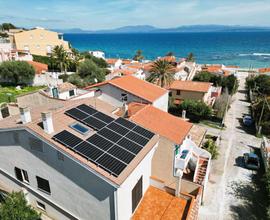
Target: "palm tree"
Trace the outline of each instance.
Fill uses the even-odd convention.
[[[189,53],[186,59],[186,61],[191,62],[195,62],[195,58],[193,53]]]
[[[134,61],[140,61],[144,59],[144,56],[142,54],[142,50],[137,50],[135,56],[133,58]]]
[[[174,75],[175,71],[174,68],[168,61],[159,59],[160,60],[156,60],[151,67],[150,71],[151,75],[150,76],[147,80],[150,82],[154,83],[162,87],[166,87],[169,86],[174,79]]]
[[[62,45],[60,46],[58,46],[58,45],[54,47],[53,52],[53,56],[57,61],[60,67],[61,72],[64,72],[66,75],[67,69],[68,68],[70,64],[70,60],[68,54],[65,50]]]

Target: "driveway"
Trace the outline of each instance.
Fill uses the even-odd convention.
[[[249,114],[249,105],[251,104],[246,101],[245,90],[245,78],[247,77],[247,73],[238,73],[240,84],[238,91],[233,98],[233,102],[226,116],[225,123],[226,129],[220,131],[221,139],[219,150],[220,154],[218,160],[213,161],[209,181],[205,195],[203,205],[200,209],[199,219],[204,220],[217,219],[221,220],[234,219],[256,219],[256,217],[253,218],[254,212],[250,203],[251,197],[248,198],[244,195],[247,193],[255,195],[255,189],[253,190],[252,178],[254,178],[254,172],[243,167],[242,159],[241,156],[245,153],[258,149],[260,146],[260,140],[254,136],[253,130],[246,130],[241,124],[241,120],[244,114]]]

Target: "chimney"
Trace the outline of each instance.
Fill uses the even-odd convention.
[[[182,118],[185,119],[186,119],[186,110],[183,110],[182,113]]]
[[[124,115],[124,117],[128,117],[128,106],[125,102],[123,105]]]
[[[42,112],[41,115],[42,116],[43,128],[46,133],[50,134],[54,132],[54,130],[52,118],[52,113],[50,112]]]
[[[23,124],[25,124],[31,122],[31,118],[30,109],[29,107],[21,107],[19,108],[20,112],[21,120]]]

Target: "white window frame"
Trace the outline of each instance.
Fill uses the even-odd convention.
[[[43,203],[39,201],[36,200],[36,206],[37,206],[37,208],[39,208],[40,210],[42,210],[42,211],[46,211],[46,205]],[[42,206],[42,205],[44,205]],[[44,207],[43,207],[44,206]]]

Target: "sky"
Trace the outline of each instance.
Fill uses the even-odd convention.
[[[162,28],[178,27],[184,25],[207,24],[239,25],[258,26],[270,26],[270,0],[175,0],[0,0],[0,23],[7,22],[13,23],[17,26],[27,28],[40,26],[46,28],[62,29],[75,28],[79,28],[87,30],[94,30],[107,29],[131,25],[150,25]]]

